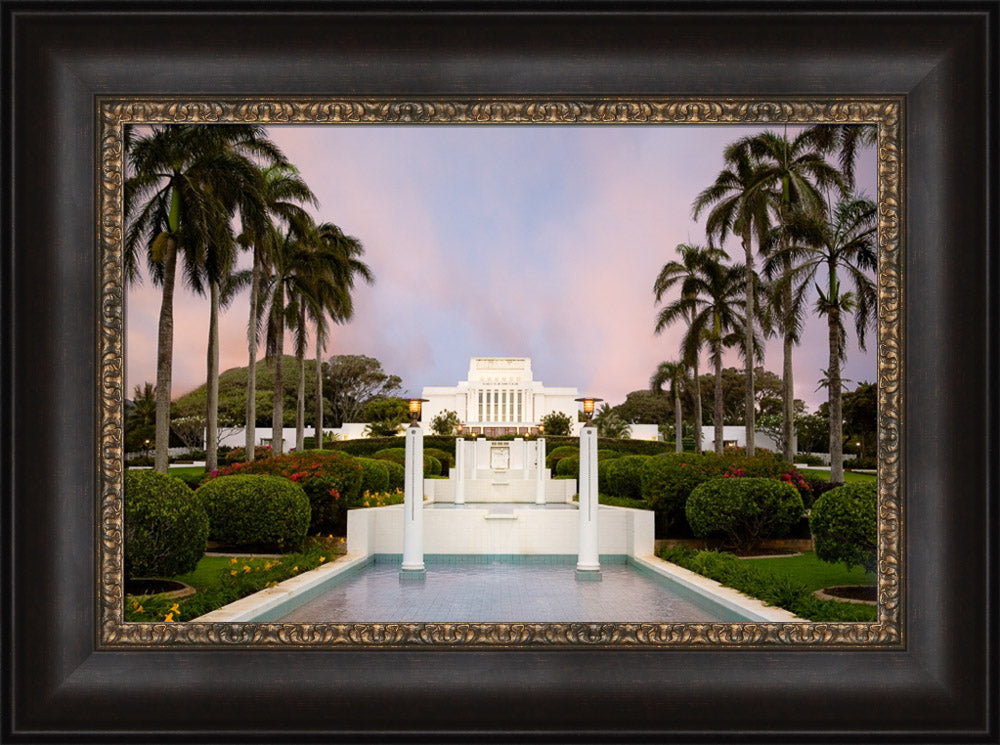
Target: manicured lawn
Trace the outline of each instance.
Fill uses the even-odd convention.
[[[169,622],[188,621],[248,595],[336,559],[345,552],[343,543],[335,539],[311,537],[301,551],[276,558],[266,557],[252,558],[241,556],[203,556],[194,571],[170,578],[192,585],[198,592],[186,598],[170,599],[161,596],[125,596],[125,621]]]
[[[845,483],[858,482],[872,482],[877,481],[877,474],[860,473],[845,471],[844,476]],[[830,473],[829,470],[815,469],[798,469],[803,476],[807,476],[813,478],[829,480]]]
[[[223,570],[228,569],[231,563],[231,556],[203,556],[195,569],[191,572],[171,578],[201,590],[220,587]]]
[[[743,560],[777,575],[786,576],[797,583],[805,585],[809,591],[840,585],[871,585],[875,583],[875,574],[865,572],[862,568],[854,567],[850,570],[842,563],[835,564],[822,561],[817,558],[814,552],[808,552],[801,555],[775,558],[747,558]]]
[[[814,589],[839,584],[857,584],[856,577],[842,566],[830,565],[828,570],[817,565],[823,564],[813,554],[775,559],[741,559],[730,553],[710,551],[696,551],[681,547],[661,548],[658,553],[660,557],[761,600],[768,604],[784,608],[804,619],[816,621],[874,621],[877,614],[876,606],[824,600],[813,595]],[[863,573],[859,577],[866,579]]]

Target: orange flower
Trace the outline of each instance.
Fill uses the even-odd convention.
[[[320,558],[319,556],[319,562],[321,563],[325,562],[326,558],[325,556],[321,556]]]
[[[174,621],[173,614],[174,613],[167,613],[163,621],[169,623]]]

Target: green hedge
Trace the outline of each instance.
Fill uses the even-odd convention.
[[[448,476],[450,472],[450,468],[454,466],[455,455],[437,448],[430,448],[424,447],[424,455],[429,456],[438,460],[440,464],[440,475],[444,477]]]
[[[608,461],[605,471],[606,475],[606,493],[613,496],[633,500],[642,500],[642,468],[650,456],[638,455],[628,455]]]
[[[311,510],[310,534],[333,533],[342,535],[346,529],[346,510],[350,507],[358,506],[361,492],[363,467],[355,458],[342,452],[330,450],[313,450],[272,457],[249,463],[234,464],[219,472],[220,476],[252,474],[263,474],[281,476],[299,484],[308,496]]]
[[[660,523],[664,530],[668,529],[672,523],[684,518],[685,505],[692,491],[702,483],[715,476],[723,474],[723,463],[715,454],[670,453],[649,458],[641,465],[640,478],[641,496],[657,514]]]
[[[817,499],[811,510],[810,523],[816,554],[820,559],[830,562],[843,562],[849,567],[857,565],[872,573],[877,567],[877,497],[876,484],[872,482],[854,482],[831,489]]]
[[[402,437],[396,436],[394,437],[360,438],[348,440],[339,440],[329,444],[326,449],[331,449],[362,457],[373,457],[379,450],[399,448],[402,441]],[[423,438],[423,445],[425,450],[429,448],[442,450],[454,457],[456,436],[425,434]]]
[[[406,448],[388,448],[376,452],[372,457],[376,459],[383,460],[405,466]],[[427,455],[425,450],[423,461],[424,477],[440,476],[442,473],[442,464],[440,460],[433,456]]]
[[[198,497],[209,517],[210,537],[225,545],[254,550],[296,551],[301,547],[310,526],[310,501],[302,487],[283,477],[258,474],[227,476],[210,480],[198,490]]]
[[[129,471],[124,474],[124,570],[126,578],[147,577],[168,577],[192,571],[205,552],[209,528],[209,521],[205,511],[188,486],[180,479],[154,471]]]
[[[557,477],[572,478],[579,478],[580,463],[578,454],[574,454],[566,457],[561,458],[556,461],[555,474]]]
[[[614,450],[623,455],[658,455],[673,452],[673,442],[666,443],[661,441],[606,438],[598,438],[598,448],[602,450]],[[557,448],[568,446],[579,449],[579,437],[560,437],[546,437],[546,451],[550,454]]]
[[[825,601],[818,598],[805,586],[788,577],[761,568],[753,561],[741,559],[731,554],[712,551],[694,551],[685,547],[662,548],[657,554],[660,558],[676,564],[761,600],[768,604],[783,608],[802,618],[820,622],[855,622],[875,620],[875,607],[834,601]]]
[[[746,551],[765,539],[785,536],[796,524],[804,512],[803,501],[795,488],[776,479],[742,477],[730,478],[723,477],[708,480],[694,489],[686,502],[686,518],[696,537],[705,538],[721,534],[740,552]]]
[[[380,461],[385,463],[389,476],[389,482],[388,486],[389,490],[402,489],[405,487],[405,466],[401,464],[390,461]]]
[[[360,491],[362,495],[366,492],[373,494],[388,491],[390,484],[390,475],[387,461],[359,457],[355,459],[362,467],[362,480]]]
[[[565,445],[555,448],[549,451],[547,447],[546,467],[552,469],[557,468],[559,461],[565,458],[579,455],[579,441],[574,445]],[[558,474],[558,470],[555,472]]]

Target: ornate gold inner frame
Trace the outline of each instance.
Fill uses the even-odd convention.
[[[681,98],[460,98],[415,100],[311,97],[274,99],[98,98],[98,145],[99,355],[99,545],[97,563],[99,646],[105,648],[180,646],[224,647],[417,648],[562,648],[663,649],[700,647],[765,648],[774,647],[884,649],[904,646],[902,543],[904,534],[901,483],[902,393],[902,131],[903,103],[900,97],[833,97],[825,99]],[[877,124],[878,220],[880,252],[877,282],[879,307],[877,327],[879,568],[877,621],[870,623],[396,623],[389,619],[382,623],[127,623],[123,621],[123,374],[124,369],[123,266],[123,131],[125,124],[194,123],[337,124],[531,124],[599,126],[641,124]]]

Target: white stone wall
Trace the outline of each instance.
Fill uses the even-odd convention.
[[[542,510],[528,507],[504,514],[492,514],[486,506],[460,509],[425,509],[423,516],[423,545],[425,554],[576,555],[579,547],[579,516],[577,510],[569,509]],[[654,554],[654,515],[653,511],[601,506],[598,512],[598,554],[637,556]],[[393,505],[388,507],[351,510],[348,514],[347,549],[350,555],[397,554],[402,553],[403,505]]]

